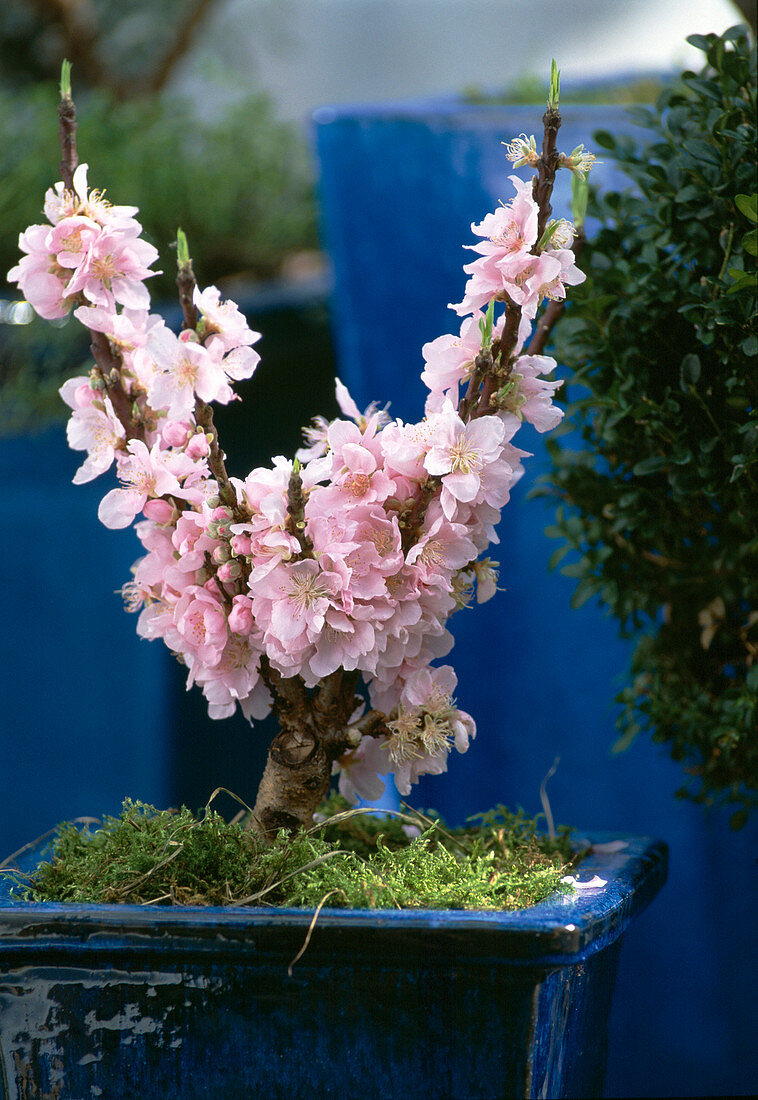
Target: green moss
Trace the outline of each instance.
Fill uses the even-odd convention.
[[[463,829],[448,829],[437,815],[408,810],[402,814],[382,816],[347,808],[345,801],[334,795],[322,809],[322,823],[291,836],[282,832],[274,845],[265,847],[239,823],[229,823],[208,807],[200,817],[185,809],[160,811],[143,803],[126,800],[120,817],[106,817],[101,827],[93,830],[70,824],[60,825],[47,858],[30,877],[18,875],[17,894],[32,901],[206,905],[270,905],[313,908],[326,901],[333,908],[407,908],[515,909],[532,905],[565,888],[559,881],[576,858],[566,829],[554,840],[539,834],[536,821],[500,807]]]

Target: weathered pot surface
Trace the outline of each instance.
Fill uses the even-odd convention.
[[[655,896],[667,877],[667,846],[648,837],[598,840],[576,874],[580,880],[605,882],[518,912],[321,910],[305,950],[297,960],[313,920],[313,911],[252,908],[198,908],[21,903],[10,898],[7,884],[0,885],[0,1080],[5,1100],[47,1096],[62,1100],[178,1098],[319,1097],[446,1098],[598,1096],[602,1093],[610,1004],[621,938],[629,923]]]

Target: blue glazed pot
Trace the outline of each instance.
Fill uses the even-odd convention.
[[[621,938],[632,919],[654,898],[666,879],[667,851],[663,843],[633,837],[616,850],[593,850],[578,872],[583,882],[598,874],[607,884],[516,912],[321,910],[304,954],[291,966],[304,944],[314,912],[303,910],[36,904],[13,901],[5,884],[0,899],[0,1076],[5,1100],[47,1095],[73,1100],[167,1100],[344,1097],[470,1100],[474,1098],[602,1096],[608,1017]]]

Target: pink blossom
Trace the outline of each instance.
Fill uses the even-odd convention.
[[[474,598],[488,600],[497,588],[496,564],[483,557],[526,454],[510,442],[523,419],[546,431],[562,416],[550,400],[559,383],[545,379],[555,364],[545,356],[520,355],[540,301],[565,296],[567,286],[581,281],[564,225],[552,236],[553,248],[535,252],[538,212],[530,184],[515,179],[515,197],[471,227],[477,239],[465,292],[459,335],[446,334],[425,345],[426,416],[416,424],[393,421],[373,403],[363,413],[339,379],[335,388],[341,417],[317,420],[299,454],[305,521],[295,533],[288,499],[293,463],[282,457],[230,484],[243,511],[233,510],[207,466],[212,439],[195,419],[196,401],[228,403],[235,397],[232,383],[251,377],[259,361],[255,334],[235,303],[223,300],[216,286],[193,292],[200,323],[176,336],[149,308],[146,280],[157,254],[142,238],[134,207],[112,207],[99,192],[88,190],[86,166],[79,167],[69,191],[60,184],[46,194],[47,226],[33,226],[21,238],[23,257],[10,274],[36,309],[48,317],[64,316],[76,298],[76,320],[107,337],[120,361],[121,383],[145,426],[144,438],[129,440],[105,390],[84,376],[70,380],[60,391],[72,410],[67,431],[71,445],[88,453],[74,480],[88,481],[116,461],[119,484],[100,503],[99,518],[111,528],[134,524],[144,552],[123,592],[143,638],[160,638],[188,667],[188,682],[202,688],[212,717],[226,717],[238,707],[249,719],[265,716],[273,703],[260,673],[262,654],[285,677],[299,675],[310,688],[339,668],[361,672],[372,704],[387,716],[387,737],[363,737],[353,728],[351,749],[338,761],[344,793],[377,798],[384,786],[379,776],[393,773],[404,795],[421,776],[445,771],[451,749],[464,752],[475,733],[474,722],[454,701],[455,675],[448,665],[433,667],[453,646],[448,617]],[[497,410],[464,422],[455,407],[482,345],[480,308],[493,301],[514,303],[520,310],[515,362],[502,384]],[[491,337],[502,333],[504,310],[500,310]]]
[[[66,289],[69,295],[81,293],[95,305],[110,306],[115,302],[134,309],[145,309],[149,304],[149,293],[143,284],[146,279],[155,273],[148,268],[158,257],[157,249],[137,236],[140,226],[136,222],[132,227],[111,226],[87,237],[83,254]]]
[[[562,384],[562,380],[549,380],[538,376],[552,373],[557,364],[551,357],[522,355],[516,361],[513,367],[508,391],[504,398],[503,408],[506,414],[511,414],[530,423],[541,433],[555,428],[564,416],[563,411],[552,403],[552,396]]]
[[[371,801],[377,801],[384,793],[385,785],[379,775],[388,773],[390,766],[383,739],[370,737],[364,737],[356,748],[345,753],[339,760],[339,792],[353,804],[361,798]]]
[[[375,632],[370,621],[349,616],[335,608],[327,608],[323,627],[320,632],[317,645],[308,660],[305,672],[306,682],[316,682],[340,668],[349,670],[365,666],[365,659],[374,649],[376,643]]]
[[[93,479],[110,467],[117,453],[125,448],[125,430],[116,415],[109,398],[97,395],[91,388],[88,379],[79,377],[67,381],[59,392],[66,403],[74,410],[67,424],[67,438],[70,448],[77,450],[86,450],[88,455],[81,467],[76,472],[73,479],[74,484],[83,484]]]
[[[474,360],[481,350],[482,338],[479,323],[483,318],[481,311],[476,311],[471,317],[467,317],[462,323],[459,336],[443,335],[424,345],[421,351],[427,365],[420,376],[431,392],[426,404],[426,413],[440,411],[447,397],[457,406],[459,395],[459,385],[468,381],[474,367]]]
[[[87,183],[88,165],[81,162],[73,173],[73,190],[67,190],[62,182],[56,183],[55,187],[48,190],[45,197],[45,214],[49,221],[54,225],[64,218],[79,214],[88,217],[102,225],[111,224],[132,228],[137,225],[133,217],[138,212],[138,208],[133,206],[113,206],[98,190],[88,191]]]
[[[412,482],[423,482],[426,478],[425,460],[431,446],[436,426],[435,417],[426,417],[422,422],[410,424],[405,424],[398,420],[388,425],[381,433],[380,440],[384,461],[384,468],[395,481],[397,488],[398,476]]]
[[[481,471],[498,457],[504,437],[504,429],[501,421],[495,416],[483,416],[465,424],[448,403],[441,413],[436,416],[433,444],[425,460],[425,467],[430,474],[442,477],[442,505],[448,520],[454,516],[455,502],[469,502],[474,500],[480,488]]]
[[[410,548],[406,557],[407,563],[421,570],[425,581],[446,578],[448,582],[453,573],[469,564],[477,555],[477,550],[464,525],[447,521],[442,513],[428,523],[434,513],[429,508],[425,525],[425,530],[417,543]]]
[[[454,705],[453,694],[457,681],[451,666],[432,667],[426,666],[413,671],[408,677],[402,689],[395,716],[388,724],[390,735],[384,745],[389,757],[398,790],[403,796],[409,794],[411,785],[424,774],[439,774],[446,771],[449,751],[454,745],[458,752],[465,752],[476,731],[473,719]]]
[[[491,561],[489,557],[472,563],[472,568],[475,575],[477,587],[477,603],[484,603],[494,596],[497,590],[497,584],[498,576],[497,567],[499,563]]]
[[[199,343],[190,339],[183,340],[170,333],[160,345],[152,348],[156,364],[159,369],[148,391],[148,400],[153,408],[166,410],[169,419],[182,420],[194,414],[196,395],[205,401],[219,400],[227,404],[234,396],[220,363]]]
[[[583,282],[586,277],[575,264],[573,252],[569,249],[544,250],[539,256],[527,256],[517,272],[508,272],[514,276],[509,292],[513,301],[521,306],[525,315],[533,319],[539,306],[546,298],[552,300],[563,300],[566,296],[565,285],[576,285]]]
[[[249,581],[252,597],[253,615],[263,633],[268,652],[276,667],[295,668],[304,658],[304,652],[318,637],[324,625],[326,613],[338,595],[341,586],[339,575],[331,571],[323,571],[313,559],[307,559],[288,563],[281,563],[262,576],[260,571],[254,570]]]
[[[198,668],[194,681],[201,687],[208,704],[209,716],[214,719],[232,716],[238,704],[247,719],[251,721],[265,719],[271,708],[272,699],[259,673],[258,667],[260,652],[249,640],[235,635],[229,637],[216,663],[211,667]]]
[[[218,599],[203,587],[191,585],[184,591],[174,610],[176,629],[181,640],[181,651],[189,663],[191,680],[195,680],[203,667],[211,668],[218,664],[227,641],[227,623],[225,611]]]
[[[512,296],[514,280],[529,256],[532,247],[536,242],[538,214],[538,207],[533,198],[531,182],[524,183],[517,176],[510,176],[517,192],[510,204],[498,207],[495,212],[486,215],[481,223],[472,225],[472,232],[486,239],[476,245],[466,246],[480,255],[473,263],[464,266],[464,271],[471,276],[466,286],[464,298],[460,304],[451,307],[462,316],[484,306],[490,301]]]
[[[244,345],[251,345],[259,339],[261,334],[250,329],[244,316],[235,303],[229,300],[222,301],[220,291],[214,286],[210,286],[201,292],[197,286],[193,292],[193,303],[203,318],[202,335],[203,341],[207,344],[212,340],[218,341],[223,351],[227,352]],[[256,362],[260,359],[256,352]]]
[[[145,504],[142,510],[146,518],[167,527],[175,524],[177,519],[177,509],[171,502],[161,499],[150,499]]]
[[[19,289],[29,303],[42,318],[50,320],[67,316],[74,301],[66,289],[69,274],[58,266],[47,245],[49,226],[33,225],[19,236],[19,247],[26,255],[8,272],[7,281],[18,283]]]
[[[252,604],[250,598],[247,594],[239,594],[233,598],[233,606],[229,613],[228,620],[229,629],[234,633],[246,636],[252,632],[255,626],[252,611]]]
[[[352,419],[362,434],[366,433],[372,438],[389,420],[386,409],[379,409],[376,403],[371,403],[362,414],[357,405],[344,384],[337,378],[335,384],[337,402],[344,417]],[[306,463],[324,456],[329,448],[328,436],[331,425],[324,417],[318,416],[312,420],[312,426],[303,429],[303,434],[306,445],[296,452],[296,456],[301,463]]]
[[[312,498],[318,494],[322,511],[334,510],[346,505],[382,502],[395,492],[395,484],[381,466],[382,453],[377,444],[371,450],[371,440],[354,425],[344,421],[334,421],[329,430],[328,437],[331,450],[328,459],[324,459],[324,472],[331,467],[331,484],[327,487],[312,491]],[[311,464],[311,473],[315,472],[315,464]]]
[[[156,443],[150,451],[141,440],[131,439],[127,445],[127,454],[120,457],[118,467],[119,477],[124,487],[112,490],[101,501],[98,511],[99,518],[106,527],[116,529],[128,526],[142,509],[150,497],[160,497],[168,494],[184,496],[177,475],[169,467],[173,459],[172,454],[160,450]]]

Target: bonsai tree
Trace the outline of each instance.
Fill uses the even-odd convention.
[[[756,55],[742,27],[722,35],[693,36],[687,40],[706,54],[703,72],[687,72],[660,96],[654,111],[637,109],[633,116],[652,130],[647,146],[601,132],[595,138],[627,173],[633,189],[592,198],[591,211],[602,223],[581,258],[587,277],[558,333],[557,356],[571,368],[576,397],[567,419],[582,433],[579,449],[549,441],[553,464],[549,490],[561,501],[551,533],[563,541],[553,560],[574,552],[562,571],[578,579],[574,603],[596,596],[637,640],[626,687],[618,695],[622,747],[641,730],[650,731],[685,767],[687,780],[679,793],[704,803],[733,804],[732,825],[740,827],[758,796],[758,536],[755,501],[758,488],[758,379],[756,375]]]
[[[150,311],[147,285],[158,251],[142,238],[135,207],[114,206],[88,184],[86,165],[78,163],[75,111],[65,66],[60,107],[61,181],[45,195],[46,224],[31,226],[19,239],[24,257],[9,274],[38,313],[49,320],[73,314],[89,330],[94,367],[61,387],[69,408],[68,442],[87,455],[74,480],[86,483],[115,466],[120,485],[105,492],[98,512],[103,524],[116,530],[133,524],[145,550],[123,592],[128,609],[139,612],[138,631],[143,638],[162,639],[188,669],[188,682],[203,690],[212,717],[223,718],[239,708],[252,721],[274,711],[279,720],[249,824],[263,838],[310,823],[336,769],[343,794],[377,798],[389,773],[405,795],[421,774],[443,772],[452,748],[464,753],[475,734],[475,722],[454,700],[456,677],[450,665],[434,665],[454,644],[446,624],[453,611],[496,593],[496,564],[485,555],[525,453],[511,442],[524,419],[545,432],[562,419],[552,402],[554,360],[539,353],[546,334],[544,322],[529,339],[541,304],[558,301],[584,277],[574,264],[572,225],[552,218],[550,200],[557,169],[564,166],[582,181],[594,158],[581,147],[566,155],[558,150],[558,73],[554,70],[541,150],[524,134],[506,147],[512,164],[537,169],[532,181],[511,176],[516,195],[472,228],[477,240],[463,299],[454,309],[463,320],[459,330],[425,346],[426,415],[417,424],[394,421],[376,406],[360,412],[342,383],[336,386],[342,416],[331,423],[317,418],[295,460],[280,457],[241,480],[228,475],[211,408],[234,400],[233,383],[252,376],[259,360],[245,317],[213,287],[197,288],[185,236],[178,232],[178,284],[184,324],[178,336]]]

